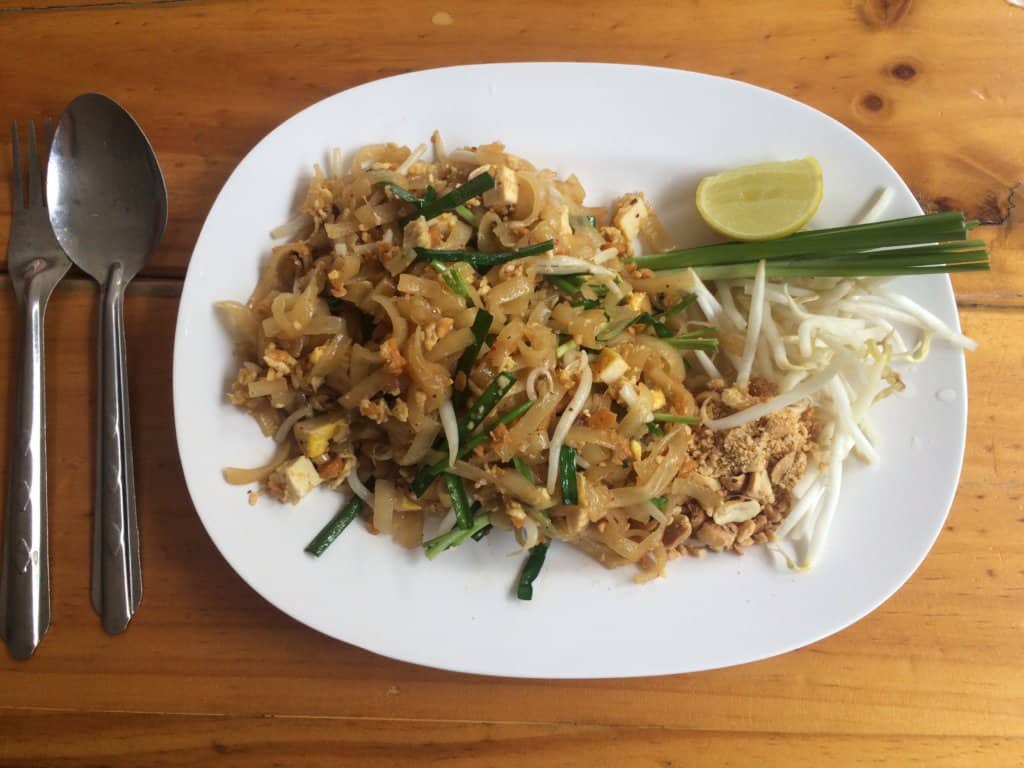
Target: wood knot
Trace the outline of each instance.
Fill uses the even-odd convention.
[[[884,106],[884,102],[881,96],[875,93],[866,93],[861,100],[861,105],[867,110],[873,112],[877,112],[882,110]]]
[[[912,0],[864,0],[859,7],[858,11],[861,21],[868,27],[874,29],[883,28],[897,24],[907,13],[911,8]]]
[[[905,62],[901,62],[892,67],[891,74],[899,80],[908,81],[915,77],[917,74],[917,70],[910,64]]]
[[[955,197],[947,195],[930,196],[918,194],[917,199],[923,210],[927,213],[946,211],[963,211],[967,218],[977,220],[983,225],[998,226],[1010,223],[1013,212],[1016,207],[1015,197],[1020,185],[1016,184],[1006,189],[993,189],[986,184],[974,189],[969,180],[962,184],[962,192]]]

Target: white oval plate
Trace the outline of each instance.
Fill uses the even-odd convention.
[[[937,343],[927,361],[909,375],[907,392],[883,402],[875,411],[884,460],[878,468],[850,467],[825,557],[815,570],[802,576],[775,568],[764,551],[671,562],[665,579],[637,587],[629,570],[609,571],[567,546],[553,546],[531,602],[516,601],[511,591],[521,562],[509,537],[496,534],[430,561],[354,524],[318,561],[302,549],[339,506],[339,495],[317,491],[296,508],[263,501],[250,509],[244,489],[225,484],[220,468],[262,464],[273,451],[250,418],[226,404],[224,392],[236,368],[229,341],[214,315],[213,302],[225,298],[245,301],[271,245],[268,230],[290,218],[315,161],[321,163],[332,146],[349,152],[360,145],[390,140],[414,146],[439,128],[449,147],[503,140],[512,152],[583,181],[591,205],[635,189],[647,192],[682,245],[711,239],[694,210],[694,186],[702,176],[740,164],[815,155],[824,169],[826,196],[811,228],[850,223],[881,184],[896,191],[886,218],[918,214],[915,199],[891,166],[868,144],[838,122],[787,97],[739,82],[675,70],[604,64],[539,63],[458,67],[408,74],[360,86],[321,101],[281,124],[252,150],[228,179],[208,216],[192,257],[180,305],[174,353],[174,403],[178,445],[190,494],[208,533],[229,563],[263,597],[294,618],[330,636],[397,659],[451,670],[507,676],[561,678],[635,676],[687,672],[758,660],[812,643],[867,615],[905,582],[922,560],[942,527],[956,487],[964,448],[967,395],[963,354]],[[949,279],[937,276],[902,280],[896,286],[956,327],[958,321]]]

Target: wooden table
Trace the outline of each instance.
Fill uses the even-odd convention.
[[[797,0],[549,3],[531,2],[288,3],[161,0],[11,0],[0,11],[2,118],[7,121],[56,116],[74,95],[91,89],[112,95],[134,112],[155,145],[166,173],[172,214],[163,246],[126,301],[146,592],[142,607],[126,636],[104,635],[88,598],[92,447],[94,287],[75,273],[58,289],[47,319],[49,390],[53,624],[35,659],[19,664],[0,654],[0,766],[265,765],[646,765],[1014,766],[1024,764],[1024,525],[1024,431],[1019,384],[1024,358],[1024,229],[1014,198],[1024,174],[1024,10],[1002,0]],[[284,118],[324,96],[382,76],[450,64],[508,60],[591,60],[644,63],[720,74],[763,85],[818,107],[860,133],[892,162],[927,209],[960,208],[985,221],[994,270],[955,279],[963,326],[982,346],[967,357],[971,397],[969,439],[960,490],[944,531],[926,562],[903,589],[876,612],[839,634],[795,653],[734,669],[653,679],[562,682],[507,680],[451,674],[394,662],[321,636],[269,607],[234,574],[206,538],[184,488],[173,435],[170,382],[172,335],[181,281],[201,223],[225,177],[255,142]],[[16,316],[8,279],[0,277],[0,361],[13,358]],[[5,251],[11,201],[5,185],[0,197],[0,254]],[[9,144],[0,147],[0,175],[9,175]]]

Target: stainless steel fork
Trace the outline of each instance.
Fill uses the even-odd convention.
[[[69,269],[70,262],[54,236],[47,212],[45,192],[34,123],[28,122],[27,199],[24,191],[21,155],[17,123],[12,124],[12,224],[8,248],[8,268],[22,316],[19,355],[14,371],[17,375],[8,468],[2,563],[0,574],[0,632],[13,658],[28,659],[34,652],[50,623],[49,562],[48,558],[45,397],[44,376],[44,312],[53,289]],[[45,121],[45,144],[48,149],[51,132],[50,120]]]

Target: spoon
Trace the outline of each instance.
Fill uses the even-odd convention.
[[[125,287],[147,262],[163,235],[167,218],[166,188],[155,154],[141,129],[129,114],[113,100],[98,94],[84,94],[71,101],[59,121],[52,142],[47,178],[47,196],[51,225],[58,240],[72,262],[101,284],[99,336],[97,456],[91,589],[92,602],[108,634],[123,632],[140,604],[142,591],[126,367],[123,309]]]

